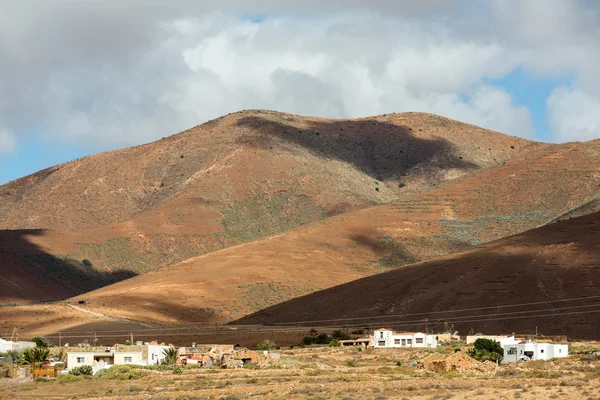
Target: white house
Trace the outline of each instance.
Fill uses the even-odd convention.
[[[17,351],[22,351],[27,349],[36,347],[36,342],[20,341],[8,341],[0,338],[0,353],[3,353],[14,350]]]
[[[503,344],[504,356],[502,363],[508,363],[527,360],[549,360],[553,358],[561,358],[568,357],[568,344],[539,343],[531,341],[520,341],[522,342],[515,343]]]
[[[110,351],[106,352],[67,352],[67,369],[70,370],[76,367],[87,365],[91,365],[94,374],[100,370],[103,369],[109,368],[115,365],[133,364],[140,365],[145,365],[145,362],[143,361],[142,352],[119,352]]]
[[[143,361],[143,352],[114,352],[114,365],[124,365],[129,364],[140,365],[144,365],[147,363]]]
[[[420,348],[429,347],[434,348],[438,346],[436,335],[429,335],[419,332],[395,332],[389,329],[381,328],[374,331],[373,344],[374,342],[374,348],[402,348],[415,347]]]
[[[157,365],[162,363],[164,359],[164,351],[170,348],[170,346],[156,345],[148,345],[148,352],[147,363],[150,365]]]

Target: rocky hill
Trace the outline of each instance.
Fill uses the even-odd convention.
[[[508,160],[521,157],[548,146],[505,135],[430,114],[415,113],[395,114],[352,120],[328,120],[264,111],[246,111],[229,115],[147,145],[95,155],[56,166],[0,187],[0,228],[4,229],[0,250],[5,261],[3,278],[0,282],[0,303],[58,299],[92,290],[123,278],[141,274],[197,256],[276,234],[333,216],[399,200],[413,198],[454,180],[500,166]]]
[[[81,296],[90,306],[108,314],[134,319],[141,309],[147,321],[172,324],[223,323],[302,295],[413,263],[475,248],[479,245],[548,224],[590,203],[600,192],[600,147],[593,143],[574,143],[564,145],[542,146],[521,158],[515,158],[496,168],[485,169],[442,184],[427,192],[393,202],[335,216],[270,237],[190,259]],[[121,304],[132,304],[132,308],[122,309]]]

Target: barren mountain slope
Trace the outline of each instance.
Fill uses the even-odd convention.
[[[282,193],[308,202],[307,206],[318,208],[324,213],[333,213],[391,201],[410,188],[401,190],[396,182],[412,183],[413,179],[430,184],[480,168],[496,165],[537,144],[441,117],[418,113],[397,114],[354,120],[331,120],[303,117],[267,111],[247,111],[226,116],[150,144],[91,156],[56,166],[0,187],[0,229],[82,229],[124,222],[159,207],[150,217],[162,216],[155,224],[174,226],[185,225],[185,218],[194,217],[221,220],[221,215],[240,202],[290,201]],[[377,192],[375,179],[381,186]]]
[[[596,213],[560,222],[484,245],[475,250],[431,261],[398,268],[392,271],[348,283],[277,305],[236,321],[241,324],[311,321],[305,324],[332,324],[352,326],[393,327],[406,330],[431,328],[440,329],[443,322],[453,323],[463,334],[469,331],[534,333],[536,329],[542,334],[564,334],[576,338],[598,339],[600,327],[600,213]],[[547,303],[515,307],[499,306],[539,302]],[[372,318],[399,314],[414,314],[398,317]],[[556,301],[576,298],[589,298],[577,301]],[[466,310],[461,312],[447,310]]]
[[[588,202],[591,197],[597,196],[600,189],[600,147],[592,143],[573,143],[560,146],[547,146],[529,154],[527,158],[511,160],[503,166],[446,183],[428,193],[392,203],[340,215],[264,239],[198,257],[112,285],[76,298],[87,300],[89,306],[108,314],[158,323],[180,324],[224,322],[301,295],[414,262],[431,259],[543,225]]]
[[[142,146],[91,156],[54,167],[0,187],[0,227],[17,230],[3,233],[0,251],[9,262],[2,265],[4,279],[0,283],[0,303],[62,298],[99,287],[127,276],[139,274],[192,257],[281,232],[334,215],[422,193],[445,181],[499,165],[509,158],[522,157],[537,149],[550,147],[429,114],[416,113],[396,114],[353,120],[325,120],[264,111],[247,111],[226,116],[171,137]],[[49,284],[47,292],[19,289],[43,284],[44,280],[27,283],[28,272],[43,273]]]

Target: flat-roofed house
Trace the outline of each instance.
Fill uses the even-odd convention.
[[[390,329],[385,328],[381,328],[374,331],[373,343],[375,348],[423,348],[427,347],[434,348],[438,346],[436,335],[430,335],[420,332],[396,332]]]

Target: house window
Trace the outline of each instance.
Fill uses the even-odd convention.
[[[561,349],[559,349],[559,353],[561,353]]]
[[[400,345],[400,339],[394,339],[394,344],[396,345]]]
[[[404,345],[405,347],[406,343],[406,339],[402,339],[402,345]]]
[[[131,363],[132,361],[132,357],[124,357],[124,362],[127,363]]]
[[[423,344],[423,338],[416,338],[415,341],[416,339],[416,344]]]
[[[408,345],[412,345],[412,339],[407,339],[407,343]]]
[[[385,346],[385,341],[379,341],[378,344],[378,346]]]
[[[382,332],[380,332],[380,338],[383,338],[384,333]]]
[[[85,362],[85,358],[83,357],[77,357],[77,363],[79,364],[83,364]]]
[[[545,350],[541,349],[541,353],[544,353],[544,351]]]

